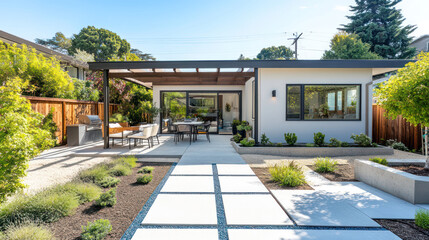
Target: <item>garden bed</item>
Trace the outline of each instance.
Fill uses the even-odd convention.
[[[275,182],[271,180],[271,175],[269,172],[268,168],[264,167],[252,167],[253,172],[257,175],[260,180],[265,186],[267,189],[282,190],[288,190],[286,189],[293,190],[313,190],[313,189],[310,185],[306,184],[294,187],[282,186]]]
[[[259,145],[251,147],[244,147],[232,141],[231,143],[236,151],[240,154],[250,154],[273,155],[285,156],[298,157],[310,157],[323,156],[327,157],[348,156],[376,155],[393,155],[394,153],[393,149],[388,147],[381,146],[375,147],[360,147],[356,146],[344,147],[308,147],[304,144],[291,146],[285,145],[280,146],[282,147],[270,146],[261,146]]]
[[[334,172],[322,173],[318,172],[318,174],[319,174],[331,181],[335,181],[340,182],[344,181],[348,182],[353,181],[357,181],[354,176],[354,166],[350,164],[339,164],[335,167],[337,168]],[[313,165],[308,165],[308,167],[314,171],[315,171],[316,167]]]
[[[385,219],[376,219],[375,221],[381,225],[385,228],[392,232],[399,237],[404,240],[425,240],[429,239],[429,231],[417,226],[414,222],[414,220],[405,220]]]
[[[411,165],[405,165],[401,166],[391,166],[391,167],[408,173],[419,176],[424,176],[429,177],[429,169],[424,169],[424,167],[423,166]]]
[[[425,204],[429,203],[429,177],[415,175],[390,167],[366,160],[355,160],[354,165],[356,179],[407,201],[414,204]],[[397,161],[395,164],[399,164]]]
[[[94,206],[94,202],[88,202],[78,207],[75,214],[61,219],[58,221],[50,224],[49,227],[54,231],[56,239],[80,239],[80,235],[82,231],[81,226],[86,225],[88,221],[93,221],[99,219],[108,219],[112,225],[112,230],[108,236],[104,239],[120,239],[142,208],[145,203],[171,167],[171,163],[148,163],[138,163],[136,168],[133,169],[133,175],[119,177],[121,181],[117,186],[117,203],[112,207],[106,207],[101,209]],[[142,174],[137,174],[138,169],[144,166],[154,166],[155,168],[153,172],[153,180],[147,185],[136,184],[136,180],[137,176]]]

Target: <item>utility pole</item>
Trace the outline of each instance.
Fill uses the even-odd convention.
[[[300,37],[301,37],[303,33],[302,33],[298,35],[297,31],[296,33],[292,34],[296,37],[292,38],[288,38],[288,40],[294,40],[292,44],[293,45],[295,45],[295,58],[297,61],[298,57],[298,41]]]

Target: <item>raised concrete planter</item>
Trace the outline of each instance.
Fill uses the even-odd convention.
[[[408,173],[376,163],[366,160],[354,160],[354,166],[355,178],[360,181],[407,201],[414,204],[425,204],[429,203],[429,177],[418,176]]]
[[[234,142],[231,142],[235,150],[240,154],[252,154],[271,155],[275,155],[297,157],[316,157],[320,156],[327,157],[347,156],[378,155],[392,155],[394,152],[392,148],[384,147],[366,147],[368,148],[360,147],[242,147],[238,144]]]

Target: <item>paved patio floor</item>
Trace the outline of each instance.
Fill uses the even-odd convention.
[[[230,136],[214,135],[210,144],[203,139],[187,147],[178,163],[172,167],[145,205],[142,210],[122,238],[135,240],[144,239],[197,239],[242,240],[320,239],[400,239],[394,234],[378,225],[372,218],[411,218],[418,207],[362,183],[333,183],[321,177],[307,173],[315,190],[277,190],[270,192],[259,180],[245,161],[234,151],[229,141]]]

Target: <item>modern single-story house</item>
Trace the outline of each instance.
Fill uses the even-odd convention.
[[[152,87],[154,104],[163,109],[156,121],[162,125],[161,133],[169,133],[168,123],[187,116],[201,116],[206,120],[211,121],[213,133],[230,133],[232,120],[247,120],[253,127],[253,136],[257,142],[265,132],[272,142],[284,142],[284,133],[291,132],[296,134],[299,142],[313,142],[313,133],[320,132],[325,133],[327,139],[334,137],[342,141],[351,142],[350,135],[364,133],[371,136],[372,128],[372,109],[373,77],[402,67],[411,60],[234,60],[230,61],[157,61],[135,62],[94,62],[89,64],[90,70],[104,70],[105,93],[108,93],[108,78],[121,78],[134,83]],[[106,117],[104,126],[108,128]],[[109,146],[105,138],[105,148]],[[107,96],[105,103],[109,100]]]
[[[88,65],[86,62],[80,61],[71,56],[61,53],[22,38],[0,30],[0,40],[7,43],[12,44],[16,44],[19,46],[23,44],[35,48],[37,52],[41,53],[46,56],[51,57],[55,57],[60,61],[61,65],[65,71],[67,71],[71,78],[76,78],[82,80],[86,80],[86,71],[88,71]]]

